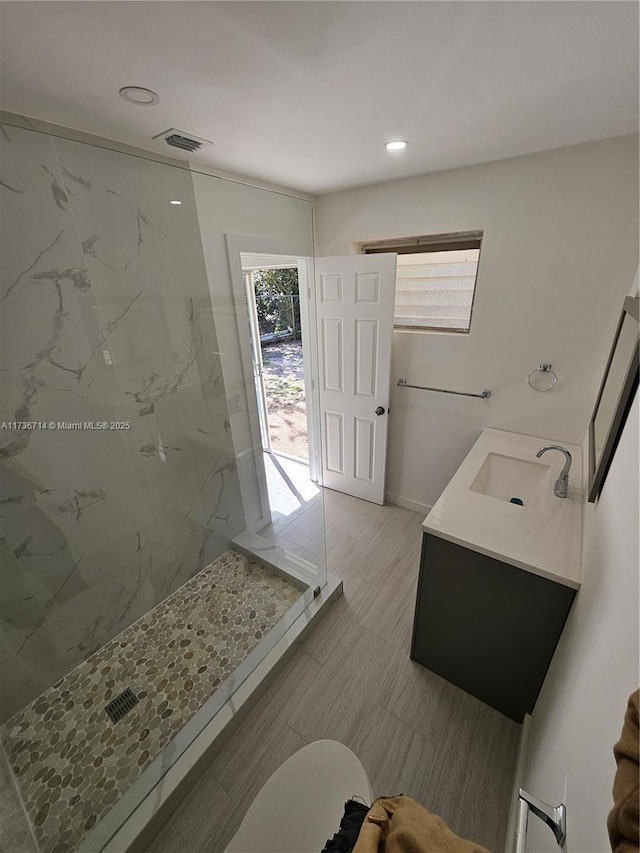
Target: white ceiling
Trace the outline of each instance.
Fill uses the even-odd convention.
[[[402,2],[267,2],[154,2],[23,2],[0,2],[1,108],[176,156],[176,150],[150,138],[172,126],[216,143],[189,160],[314,193],[462,166],[638,131],[638,2],[544,2]],[[151,88],[161,96],[156,107],[136,107],[119,98],[118,90],[127,84]],[[404,153],[383,152],[384,140],[403,137],[412,143]]]

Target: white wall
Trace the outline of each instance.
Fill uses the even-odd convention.
[[[639,515],[638,395],[636,399],[597,505],[586,504],[584,521],[582,586],[575,601],[532,716],[522,786],[549,803],[567,803],[567,853],[601,853],[609,849],[605,818],[612,806],[611,792],[615,769],[612,747],[619,738],[628,697],[639,685],[638,627],[639,565],[638,521]],[[552,853],[558,849],[552,834],[538,821],[530,818],[526,853]]]
[[[638,263],[638,136],[629,136],[321,196],[316,200],[316,254],[328,256],[358,252],[358,243],[377,239],[483,229],[484,236],[471,335],[394,331],[387,492],[406,504],[425,509],[433,504],[484,426],[491,426],[577,443],[582,441],[621,306]],[[490,388],[493,396],[488,401],[396,388],[400,376],[415,384],[474,391]],[[542,361],[552,362],[560,380],[552,393],[538,393],[527,387],[526,376]]]

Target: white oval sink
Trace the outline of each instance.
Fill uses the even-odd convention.
[[[473,491],[495,498],[509,502],[513,498],[520,499],[525,507],[533,503],[540,491],[550,469],[550,465],[534,460],[530,461],[493,452],[489,452],[469,488]]]

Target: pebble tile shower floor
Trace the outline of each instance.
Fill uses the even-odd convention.
[[[13,717],[0,730],[2,740],[42,853],[71,853],[90,829],[105,815],[122,794],[302,594],[300,588],[237,552],[226,553]],[[141,701],[114,725],[108,717],[104,707],[129,685]]]

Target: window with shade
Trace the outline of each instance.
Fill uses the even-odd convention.
[[[361,245],[362,253],[397,252],[396,286],[394,320],[394,327],[399,329],[434,330],[468,333],[470,329],[482,238],[482,232],[465,232],[376,242]]]

